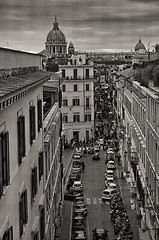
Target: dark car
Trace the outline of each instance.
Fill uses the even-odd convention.
[[[98,153],[95,153],[92,158],[92,160],[100,160],[100,157]]]
[[[69,200],[73,201],[76,197],[83,196],[83,193],[76,192],[71,190],[69,190],[65,192],[64,196],[64,200]]]
[[[102,240],[100,239],[104,240],[108,240],[108,231],[105,229],[97,228],[99,229],[94,228],[96,229],[92,230],[93,234],[93,240]]]
[[[85,223],[83,217],[79,216],[80,217],[73,218],[72,221],[72,228],[73,232],[75,230],[84,230],[85,226]]]

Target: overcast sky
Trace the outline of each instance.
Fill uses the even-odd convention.
[[[34,52],[38,52],[45,48],[45,43],[48,32],[52,29],[55,15],[57,15],[60,30],[65,34],[67,42],[73,41],[76,50],[81,50],[100,51],[103,49],[113,49],[134,50],[135,45],[138,41],[140,37],[147,48],[150,41],[150,49],[152,50],[155,44],[159,42],[159,0],[0,0],[0,47],[7,47]]]

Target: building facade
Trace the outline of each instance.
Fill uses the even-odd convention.
[[[141,227],[145,230],[150,231],[153,240],[159,239],[159,212],[158,208],[159,200],[159,168],[158,170],[159,162],[159,147],[158,128],[159,114],[158,110],[159,106],[158,98],[159,90],[153,87],[146,88],[133,79],[132,70],[130,76],[128,72],[124,71],[117,75],[116,81],[117,97],[117,110],[122,123],[125,127],[126,133],[122,144],[122,148],[124,159],[125,172],[128,173],[128,180],[130,183],[130,190],[132,194],[133,202],[135,208],[138,216],[140,216],[143,224]],[[137,196],[134,199],[133,196]]]
[[[52,92],[53,84],[49,82],[47,86],[43,85],[49,80],[54,78],[52,73],[41,70],[41,57],[31,54],[9,49],[4,49],[3,54],[4,58],[0,67],[0,214],[0,239],[5,240],[31,239],[36,240],[49,239],[55,239],[60,222],[61,196],[62,192],[61,181],[62,168],[61,159],[61,142],[60,138],[61,120],[59,109],[58,85],[56,84],[55,90],[52,94],[51,103],[47,104],[46,96],[48,92]],[[16,60],[13,65],[8,62],[9,54],[11,54],[10,59]],[[58,77],[54,79],[60,79],[57,72]],[[30,62],[31,66],[26,63]],[[3,68],[7,65],[7,69]]]
[[[63,93],[62,91],[63,111],[63,130],[65,137],[65,139],[69,144],[72,139],[82,140],[84,137],[85,141],[94,137],[94,75],[93,64],[86,64],[86,57],[85,53],[80,53],[71,56],[69,60],[69,65],[60,65],[60,70],[62,70],[62,76],[64,80],[62,87]]]

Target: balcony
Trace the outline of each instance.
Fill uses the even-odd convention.
[[[90,80],[94,79],[94,76],[93,75],[88,77],[84,76],[85,77],[81,76],[74,76],[76,77],[70,76],[68,76],[64,79],[69,80],[87,80],[92,79]]]

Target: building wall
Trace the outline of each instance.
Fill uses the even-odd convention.
[[[47,215],[46,220],[46,239],[51,240],[52,238],[53,240],[55,235],[58,235],[59,227],[60,229],[61,219],[61,203],[62,199],[61,196],[62,192],[61,179],[62,178],[61,171],[61,158],[60,160],[61,154],[61,141],[60,134],[61,118],[61,114],[59,110],[58,103],[59,102],[56,102],[51,109],[44,121],[44,150],[45,168],[45,172],[44,176],[45,182],[46,207],[46,211]]]
[[[31,91],[28,95],[14,103],[9,106],[0,112],[0,131],[9,131],[9,152],[10,174],[10,184],[6,187],[4,187],[4,193],[0,201],[0,230],[1,236],[8,225],[3,225],[7,216],[8,216],[9,220],[9,226],[13,226],[13,239],[20,239],[19,234],[19,208],[20,192],[27,188],[28,216],[28,221],[25,227],[25,234],[23,235],[23,239],[31,239],[31,232],[36,215],[39,216],[39,201],[43,194],[43,182],[42,178],[41,181],[37,180],[38,187],[38,191],[36,195],[33,203],[31,203],[31,170],[36,165],[38,170],[38,161],[39,153],[42,148],[42,129],[38,133],[37,126],[37,102],[38,98],[42,99],[42,92],[41,85],[35,89]],[[17,140],[17,113],[25,115],[25,128],[26,150],[26,156],[24,157],[20,166],[18,165]],[[35,107],[35,111],[36,133],[36,138],[30,147],[29,120],[29,103],[31,100]]]
[[[62,84],[65,85],[65,86],[66,91],[62,94],[63,101],[67,99],[68,103],[68,107],[63,105],[63,116],[66,115],[68,116],[68,123],[63,123],[64,127],[64,131],[66,138],[69,143],[72,138],[73,138],[73,131],[79,131],[79,141],[83,138],[87,139],[86,138],[86,130],[90,131],[89,132],[89,138],[92,138],[94,133],[93,134],[94,124],[94,81],[90,79],[91,80],[77,80],[67,81],[67,80]],[[80,122],[73,122],[73,115],[77,112],[80,116]],[[79,99],[80,101],[80,105],[78,106],[73,106],[73,99]],[[87,114],[91,114],[91,121],[85,121],[85,115]],[[86,108],[86,98],[89,98],[89,108]],[[74,84],[78,84],[78,91],[74,91]],[[86,89],[86,84],[89,84],[89,91],[85,91]]]
[[[18,68],[23,67],[38,66],[40,70],[41,68],[42,70],[42,57],[36,54],[33,54],[25,52],[14,50],[2,48],[0,48],[0,69],[5,69]]]

